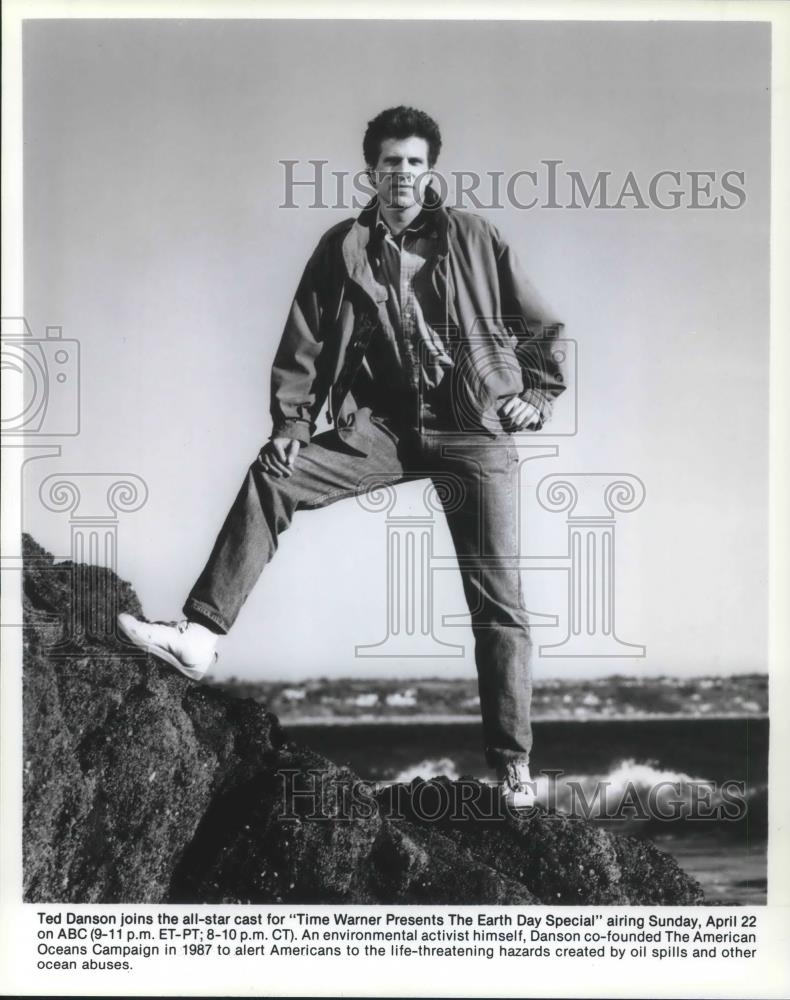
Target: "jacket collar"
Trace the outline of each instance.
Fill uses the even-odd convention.
[[[419,233],[435,238],[439,236],[439,229],[431,212],[423,209],[405,229],[403,233]],[[371,239],[371,243],[377,243],[392,232],[383,216],[379,205],[376,212]]]
[[[375,280],[368,258],[367,249],[376,227],[379,206],[377,196],[374,196],[357,217],[343,241],[342,248],[343,257],[349,277],[354,281],[379,305],[388,299],[387,289]],[[429,220],[434,223],[439,240],[438,261],[446,256],[449,249],[449,216],[440,199],[433,188],[429,186],[426,191],[423,213],[429,213]]]

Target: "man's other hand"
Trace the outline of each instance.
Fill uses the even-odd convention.
[[[539,410],[533,405],[521,399],[517,394],[508,398],[498,412],[504,426],[507,431],[520,431],[532,426],[540,425],[541,416]]]
[[[301,445],[300,441],[286,437],[272,437],[259,452],[258,460],[265,472],[277,478],[281,477],[288,478],[293,474],[295,464]]]

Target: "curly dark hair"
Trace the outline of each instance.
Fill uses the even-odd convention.
[[[400,106],[383,111],[368,123],[363,142],[363,151],[366,164],[371,167],[375,166],[379,158],[382,141],[386,139],[404,139],[413,136],[425,139],[428,144],[428,166],[432,168],[438,158],[442,143],[440,131],[437,124],[427,113],[411,107]]]

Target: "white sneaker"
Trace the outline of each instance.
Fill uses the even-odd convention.
[[[531,779],[528,761],[514,760],[506,763],[498,769],[501,796],[508,807],[515,809],[522,809],[529,808],[535,805],[537,796],[537,784]]]
[[[201,680],[216,661],[218,656],[216,649],[217,636],[199,623],[184,620],[177,622],[144,622],[127,613],[121,613],[117,618],[120,629],[133,644],[168,663],[192,680]]]

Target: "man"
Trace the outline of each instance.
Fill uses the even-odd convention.
[[[297,510],[321,507],[380,485],[431,476],[444,506],[472,619],[486,758],[496,770],[506,799],[515,806],[531,804],[534,788],[530,780],[530,637],[518,566],[517,453],[511,433],[541,427],[550,415],[552,399],[565,388],[544,329],[560,327],[540,304],[498,231],[480,216],[443,207],[430,182],[442,142],[437,124],[422,111],[400,106],[383,112],[369,123],[362,147],[375,195],[360,215],[327,231],[305,267],[272,368],[272,436],[250,468],[205,567],[184,605],[185,619],[177,624],[144,623],[122,614],[120,626],[132,641],[196,680],[203,677],[216,658],[217,636],[227,633]],[[327,398],[332,429],[314,436],[317,416]]]

